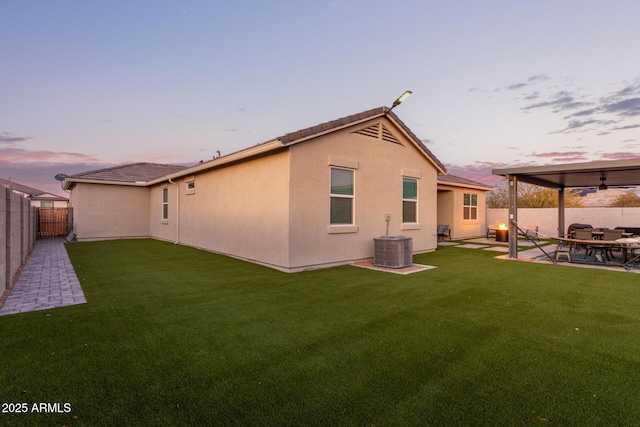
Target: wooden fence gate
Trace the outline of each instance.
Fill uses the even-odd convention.
[[[66,236],[72,228],[73,221],[72,208],[46,208],[48,209],[39,208],[39,237],[45,237]]]

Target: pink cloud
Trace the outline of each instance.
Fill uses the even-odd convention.
[[[532,153],[527,156],[532,157],[549,158],[556,162],[562,162],[567,163],[583,161],[587,161],[588,159],[587,155],[588,153],[584,151],[570,151],[566,152],[559,152],[537,153]]]
[[[449,175],[457,176],[488,185],[493,186],[504,178],[492,174],[492,170],[502,168],[513,167],[516,165],[497,162],[477,162],[473,165],[458,165],[446,164],[447,170]]]
[[[639,153],[623,152],[617,152],[615,153],[604,153],[600,155],[600,157],[609,160],[614,160],[629,159],[636,158],[640,157]]]
[[[0,150],[0,164],[8,164],[23,163],[32,164],[36,163],[43,164],[68,163],[96,163],[99,161],[96,157],[84,154],[67,152],[41,151],[36,151],[14,148],[5,148]]]
[[[528,156],[533,157],[548,157],[552,158],[563,157],[574,157],[583,156],[588,153],[581,151],[570,151],[568,152],[557,152],[539,153],[535,153],[535,152],[528,155]]]

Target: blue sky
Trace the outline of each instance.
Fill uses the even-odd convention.
[[[7,1],[0,3],[0,59],[0,177],[62,194],[53,176],[137,161],[184,164],[212,158],[219,149],[223,155],[305,127],[392,103],[406,89],[414,94],[394,111],[453,173],[483,181],[493,167],[626,158],[640,154],[640,57],[638,53],[640,2],[634,1],[283,1]]]

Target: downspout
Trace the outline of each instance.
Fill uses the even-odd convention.
[[[179,223],[180,225],[180,197],[179,184],[173,182],[171,178],[168,178],[168,182],[176,186],[176,204],[177,208],[176,219],[176,240],[173,244],[179,244],[180,242],[179,234],[180,230]]]

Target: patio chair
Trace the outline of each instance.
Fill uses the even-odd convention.
[[[638,266],[640,261],[640,253],[636,251],[640,250],[640,244],[637,243],[628,245],[626,250],[627,252],[627,256],[624,261],[623,265],[625,269],[629,269],[634,268]]]
[[[593,229],[591,228],[586,228],[582,229],[575,229],[574,233],[576,241],[577,240],[593,240]],[[587,245],[583,243],[579,244],[575,243],[576,249],[580,246],[584,246],[585,248],[586,256],[590,254],[590,250],[591,248]]]
[[[491,228],[487,227],[486,236],[487,240],[488,239],[492,237],[496,238],[495,237],[496,235],[496,231],[495,228]]]
[[[447,237],[450,242],[451,240],[451,236],[450,229],[449,225],[444,224],[440,224],[439,226],[438,224],[437,234],[438,240],[443,240]]]
[[[578,229],[590,229],[594,228],[589,224],[573,223],[568,227],[567,232],[567,236],[571,236],[573,232]]]
[[[604,230],[603,233],[603,240],[606,241],[614,241],[622,238],[622,233],[625,231],[620,229],[616,229],[610,230]],[[613,258],[612,247],[607,247],[605,253],[605,255],[610,256]]]
[[[525,226],[524,230],[520,231],[518,231],[519,235],[523,236],[531,240],[534,239],[540,241],[539,234],[539,226]]]

